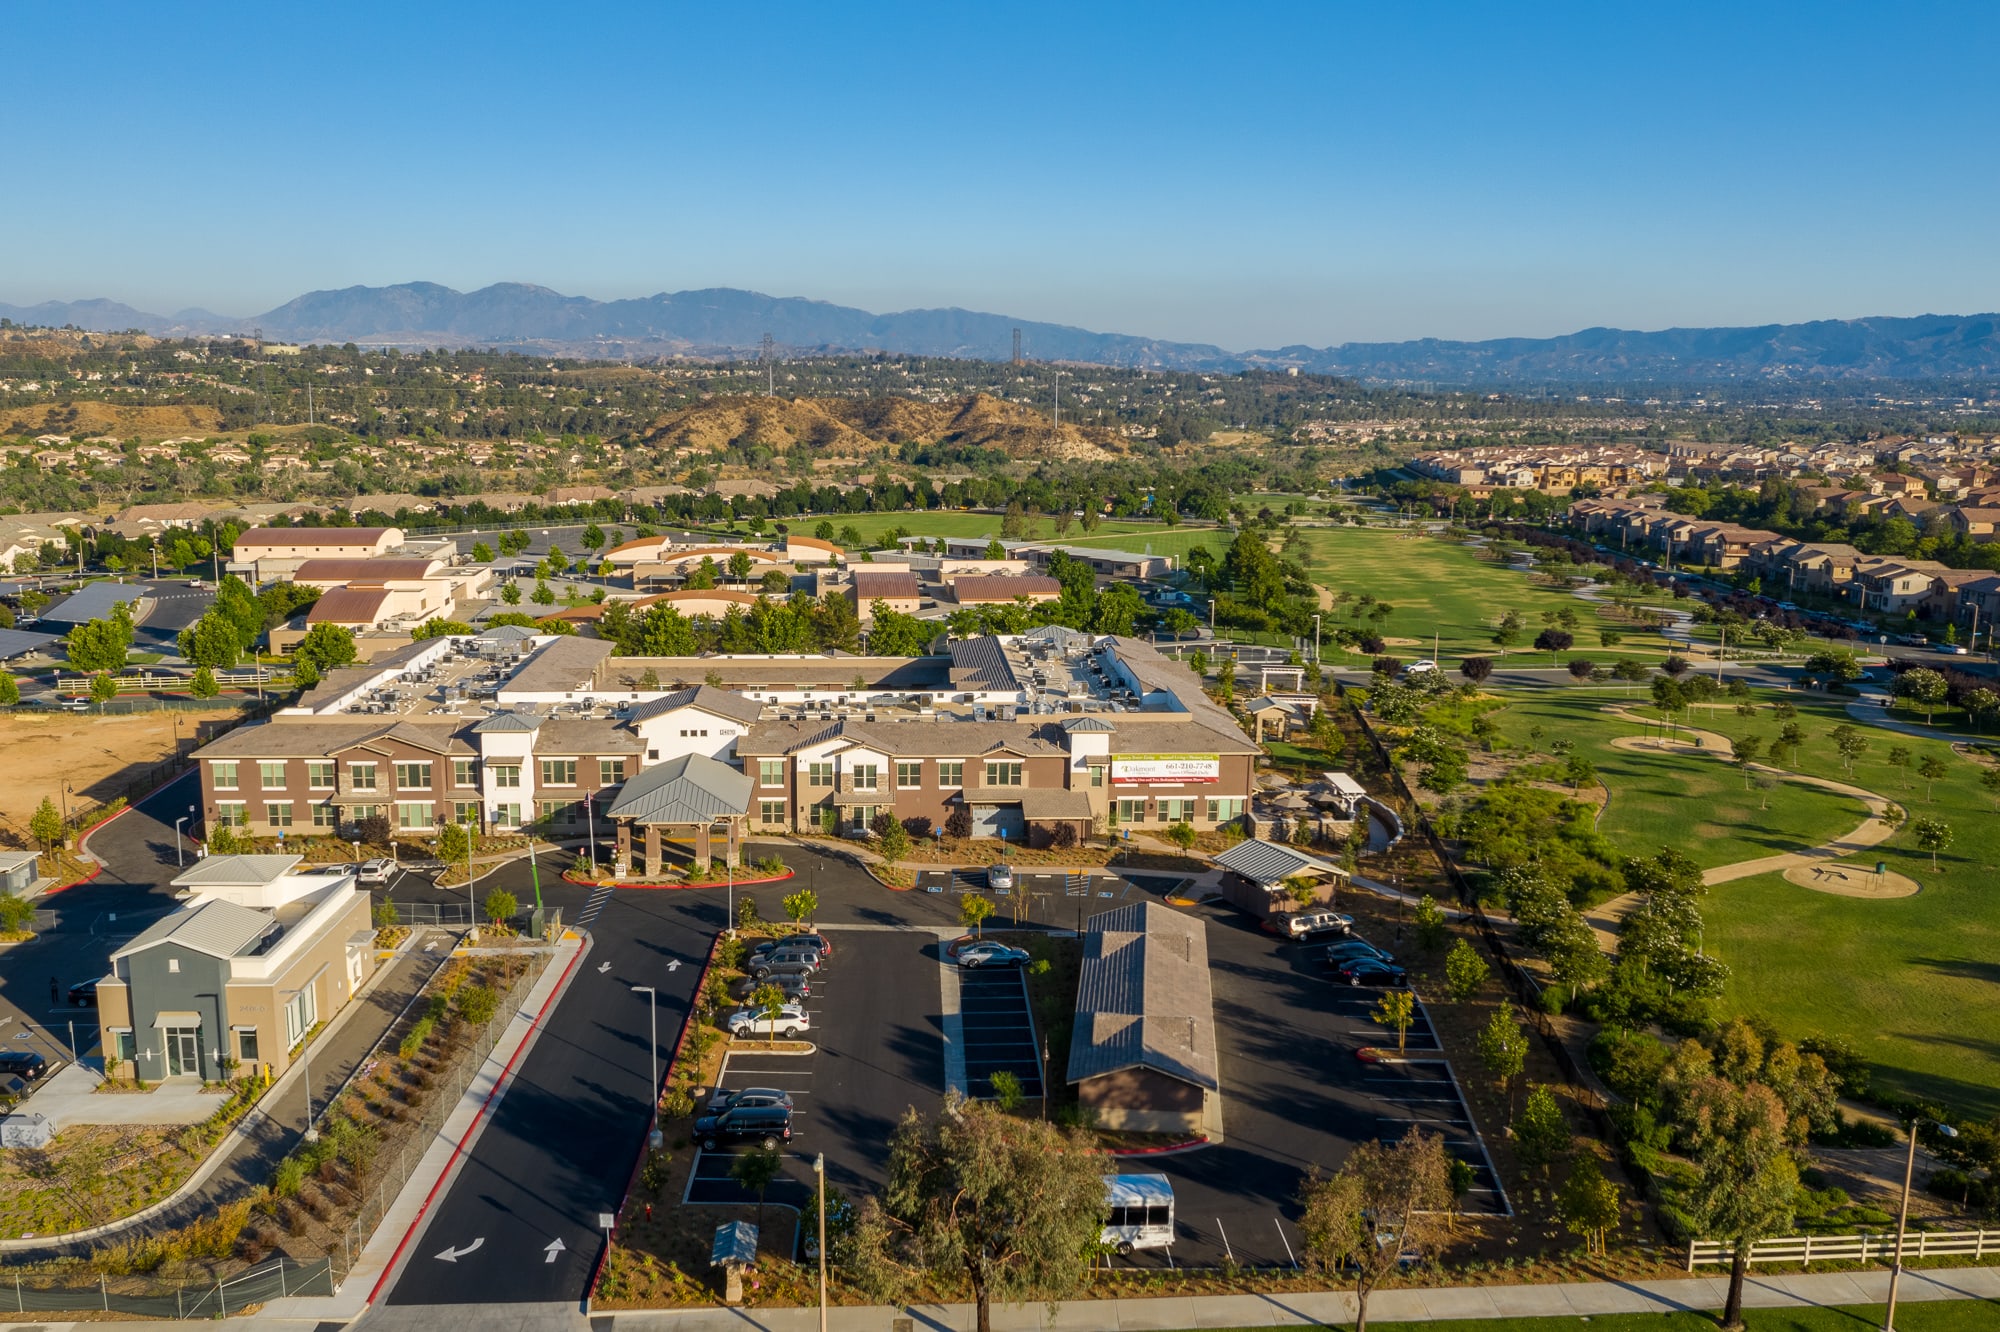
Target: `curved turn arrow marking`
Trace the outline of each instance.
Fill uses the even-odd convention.
[[[484,1237],[477,1237],[468,1245],[462,1248],[450,1247],[434,1256],[437,1260],[454,1263],[460,1258],[468,1255],[476,1251],[483,1246]]]

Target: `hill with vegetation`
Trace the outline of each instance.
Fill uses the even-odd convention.
[[[639,439],[642,446],[703,452],[761,445],[778,452],[804,448],[829,456],[858,456],[878,451],[884,445],[938,445],[957,450],[996,450],[1010,457],[1096,461],[1121,452],[1121,437],[1111,429],[1065,423],[1058,432],[1043,411],[979,393],[934,402],[897,397],[843,398],[780,398],[743,395],[717,397],[659,416]]]

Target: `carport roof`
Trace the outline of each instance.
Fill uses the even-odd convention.
[[[1215,856],[1215,863],[1258,883],[1276,883],[1299,874],[1308,872],[1342,874],[1338,866],[1283,844],[1251,838]]]
[[[82,624],[108,615],[116,604],[137,602],[145,595],[145,588],[138,586],[104,581],[87,585],[56,605],[43,612],[41,619],[68,624]]]
[[[0,661],[26,655],[39,650],[57,641],[57,635],[40,633],[15,629],[0,629]]]
[[[1212,1091],[1219,1088],[1218,1061],[1204,924],[1150,900],[1093,916],[1084,947],[1067,1079],[1071,1083],[1142,1066]]]
[[[640,824],[703,824],[725,817],[747,814],[752,788],[751,777],[705,755],[690,754],[645,769],[627,781],[606,812],[612,818],[629,818]]]

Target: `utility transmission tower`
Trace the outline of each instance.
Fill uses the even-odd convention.
[[[760,355],[767,368],[767,397],[774,397],[774,340],[772,335],[766,331],[761,338]]]
[[[1021,330],[1017,327],[1012,330],[1012,354],[1011,361],[1014,366],[1019,366],[1022,362],[1022,337]]]

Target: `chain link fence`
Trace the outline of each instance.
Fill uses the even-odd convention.
[[[237,1275],[199,1283],[147,1276],[99,1276],[86,1280],[22,1274],[0,1275],[0,1314],[34,1312],[83,1312],[120,1313],[155,1319],[222,1318],[241,1312],[249,1306],[291,1296],[331,1296],[336,1292],[332,1258],[325,1256],[308,1260],[282,1258],[266,1261]]]
[[[554,955],[551,951],[531,953],[528,968],[501,998],[493,1019],[482,1028],[472,1045],[462,1049],[449,1068],[436,1075],[435,1091],[428,1099],[428,1109],[400,1147],[376,1156],[371,1178],[359,1187],[357,1210],[328,1251],[335,1285],[343,1281],[443,1127]]]

